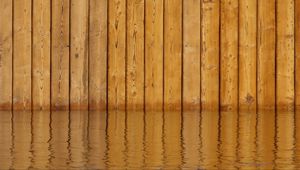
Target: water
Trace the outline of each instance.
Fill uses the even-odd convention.
[[[247,113],[232,113],[228,112],[216,113],[205,112],[201,113],[193,112],[167,112],[163,113],[159,112],[108,112],[110,113],[90,112],[0,112],[0,169],[25,169],[29,168],[40,169],[171,169],[300,169],[300,130],[300,115],[292,113],[275,113],[271,112]]]

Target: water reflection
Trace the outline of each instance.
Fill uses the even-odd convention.
[[[300,124],[300,114],[289,112],[284,113],[264,112],[252,113],[242,112],[238,113],[224,112],[220,113],[212,112],[199,113],[195,112],[145,112],[122,112],[112,111],[108,113],[89,112],[0,112],[0,169],[25,169],[29,168],[40,169],[122,169],[126,168],[135,169],[178,169],[182,168],[193,169],[300,169],[300,132],[298,131]]]

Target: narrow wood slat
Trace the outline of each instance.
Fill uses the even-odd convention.
[[[32,101],[33,109],[48,110],[50,109],[50,8],[50,0],[34,0],[33,3],[33,39],[32,64],[32,94],[33,96]]]
[[[31,0],[21,0],[23,1],[14,0],[14,16],[13,20],[14,24],[13,29],[13,36],[14,40],[13,51],[13,110],[31,110],[31,68],[32,38],[31,31],[32,23],[31,19],[32,17]]]
[[[239,3],[239,108],[242,110],[256,110],[256,100],[257,102],[256,93],[256,60],[257,46],[256,41],[257,41],[256,37],[257,31],[257,5],[256,1],[250,0],[241,0]]]
[[[200,41],[201,43],[200,34],[200,10],[201,12],[200,5],[200,0],[191,1],[185,0],[183,7],[183,48],[183,82],[183,106],[184,110],[192,110],[199,111],[200,109],[200,51]]]
[[[257,61],[258,59],[257,66],[257,95],[258,109],[269,109],[273,110],[275,107],[275,59],[276,61],[275,52],[275,0],[269,1],[271,0],[259,0],[258,3],[258,28],[257,47],[258,52]]]
[[[237,110],[238,106],[238,0],[228,0],[226,1],[221,1],[221,36],[220,34],[221,41],[220,70],[220,106],[222,110]]]
[[[277,38],[276,54],[277,54],[276,62],[277,66],[276,65],[277,70],[276,75],[276,101],[277,109],[282,110],[280,109],[287,110],[294,110],[294,95],[295,97],[294,90],[294,54],[294,5],[293,0],[282,0],[277,2],[277,14],[276,18],[277,22],[277,30],[276,34]]]
[[[295,91],[296,89],[295,96],[296,108],[300,108],[300,0],[295,0],[295,42],[296,62],[296,66],[295,70],[296,70],[295,74],[296,80],[295,78],[296,83],[295,86],[296,84]]]
[[[1,0],[0,3],[0,9],[1,13],[0,18],[0,68],[0,109],[3,110],[10,110],[12,105],[12,47],[12,15],[12,8],[13,8],[12,4],[13,4],[11,0]]]
[[[109,28],[108,26],[109,31],[108,48],[108,109],[116,109],[125,110],[125,76],[126,42],[126,1],[122,0],[110,0],[108,4],[109,11],[108,16]]]
[[[70,96],[70,105],[71,109],[76,110],[84,110],[88,109],[88,62],[89,64],[88,55],[88,22],[89,0],[72,0],[71,3],[71,43],[70,66],[71,77]]]
[[[69,108],[69,54],[70,44],[69,40],[70,35],[69,28],[69,20],[70,18],[69,13],[70,7],[69,0],[52,0],[52,11],[51,24],[52,22],[51,29],[52,30],[51,37],[51,108],[55,110],[65,110]]]
[[[146,5],[145,12],[145,106],[146,110],[156,110],[161,111],[163,108],[163,0],[145,0]]]
[[[128,0],[127,3],[127,51],[126,80],[126,94],[127,108],[131,110],[139,110],[143,109],[144,105],[144,0],[137,1],[135,0]]]
[[[89,109],[94,110],[105,110],[106,108],[107,88],[106,90],[107,72],[107,0],[90,0],[89,27]]]
[[[164,1],[164,10],[165,8],[164,15],[164,110],[181,110],[181,97],[182,85],[181,87],[182,75],[182,0],[170,0],[168,1]]]
[[[219,15],[220,2],[217,0],[212,0],[208,1],[202,0],[201,17],[201,38],[202,36],[201,45],[201,106],[202,110],[211,110],[211,111],[219,109],[219,49],[219,23],[220,25],[219,19]]]

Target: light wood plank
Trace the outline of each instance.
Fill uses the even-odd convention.
[[[106,110],[106,105],[107,91],[106,87],[107,75],[107,0],[90,0],[89,33],[89,109],[94,110]]]
[[[276,24],[277,30],[276,34],[277,38],[277,42],[276,51],[277,56],[276,61],[277,66],[276,79],[276,104],[278,110],[294,110],[294,95],[295,97],[294,90],[294,54],[294,5],[293,0],[282,0],[277,2],[277,26]]]
[[[51,51],[51,65],[52,69],[51,74],[51,108],[55,110],[65,110],[69,108],[69,44],[70,46],[69,37],[70,37],[69,32],[69,8],[70,8],[69,4],[69,0],[52,0],[52,16],[51,21],[52,23],[51,28],[52,32]]]
[[[252,0],[241,0],[239,3],[239,108],[242,110],[255,110],[256,108],[256,61],[257,46],[256,41],[257,27],[256,22],[257,24],[257,2]]]
[[[297,109],[300,108],[300,73],[300,0],[295,0],[295,42],[296,62],[296,66],[295,70],[296,70],[295,74],[296,80],[296,84],[295,100],[296,104],[295,104]]]
[[[13,8],[11,0],[1,0],[0,3],[0,9],[1,13],[0,18],[0,68],[0,109],[3,110],[10,110],[12,107],[12,20],[12,8]]]
[[[46,110],[50,110],[50,8],[50,0],[34,0],[33,3],[33,40],[32,72],[32,94],[33,96],[32,101],[33,109]]]
[[[181,94],[182,88],[181,84],[182,78],[182,0],[169,0],[164,2],[164,44],[164,110],[181,110]]]
[[[200,111],[200,81],[201,83],[200,76],[200,29],[200,0],[196,0],[192,1],[188,0],[184,0],[183,18],[183,77],[183,106],[184,110],[191,110]]]
[[[89,64],[88,57],[88,22],[89,0],[72,0],[71,3],[71,48],[70,67],[71,75],[70,105],[71,109],[76,110],[84,110],[88,109],[88,62]]]
[[[220,2],[217,0],[209,0],[211,1],[202,0],[201,15],[202,20],[201,23],[201,38],[202,36],[201,45],[201,108],[204,110],[209,110],[211,111],[219,109],[219,49],[219,23],[220,25],[219,18],[219,14]]]
[[[138,0],[140,1],[132,0],[128,0],[127,3],[127,55],[126,82],[127,86],[126,93],[127,109],[135,110],[139,109],[139,110],[143,109],[144,105],[144,0]]]
[[[108,19],[109,24],[108,55],[108,109],[114,109],[125,110],[125,76],[126,46],[126,1],[122,0],[111,0],[108,4],[109,8]]]
[[[221,1],[221,36],[221,40],[220,73],[220,106],[222,110],[237,110],[238,106],[238,0],[228,0],[224,1]]]
[[[258,6],[258,31],[257,35],[258,41],[257,47],[258,52],[257,61],[258,59],[257,66],[257,71],[258,75],[257,80],[257,100],[259,109],[268,109],[275,110],[275,58],[276,60],[275,53],[275,21],[275,0],[260,0]]]
[[[161,111],[163,108],[163,0],[146,0],[145,17],[145,50],[145,106],[146,110],[154,110]]]
[[[32,23],[31,19],[32,17],[31,0],[14,0],[14,16],[13,20],[14,24],[13,31],[14,36],[13,58],[13,110],[31,110],[31,67],[32,41],[31,36],[32,38],[31,31]]]

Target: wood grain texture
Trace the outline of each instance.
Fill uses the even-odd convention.
[[[109,31],[108,48],[108,109],[114,109],[125,110],[125,83],[126,51],[126,1],[120,0],[110,0],[108,4],[109,11],[108,16],[109,28],[108,26]]]
[[[12,21],[13,23],[12,16],[12,8],[13,8],[11,0],[1,0],[0,3],[0,11],[2,11],[2,15],[0,15],[0,69],[0,110],[10,110],[12,107]]]
[[[296,66],[295,70],[296,70],[295,74],[296,79],[295,80],[296,82],[295,87],[295,104],[297,109],[300,108],[300,72],[300,0],[295,0],[295,49],[296,55],[295,53],[296,59],[295,57]]]
[[[51,42],[51,108],[55,110],[65,110],[69,108],[69,55],[70,45],[69,38],[70,40],[69,23],[70,18],[69,13],[70,7],[69,0],[52,0],[52,12],[51,23],[52,21],[51,30],[52,30],[51,37],[52,41]]]
[[[276,61],[275,52],[276,49],[275,42],[275,0],[269,1],[271,0],[259,0],[258,3],[258,16],[257,21],[258,19],[257,46],[257,51],[258,49],[257,58],[257,97],[258,109],[263,110],[267,109],[274,110],[275,108],[275,59]]]
[[[127,25],[127,50],[126,81],[126,102],[127,109],[134,110],[140,110],[144,108],[144,0],[127,0],[127,21],[126,19]]]
[[[164,110],[181,110],[181,99],[182,83],[181,85],[182,77],[182,0],[170,0],[168,1],[164,1],[164,60]]]
[[[238,106],[238,0],[228,0],[226,1],[221,1],[221,29],[220,42],[221,46],[220,63],[220,106],[222,110],[237,110]]]
[[[107,0],[90,0],[89,26],[89,110],[106,110],[106,101],[107,95],[106,93],[107,89],[106,85],[107,77]]]
[[[14,0],[14,5],[13,9],[14,13],[13,16],[14,16],[13,20],[14,24],[13,29],[13,39],[14,37],[13,44],[13,110],[31,110],[31,68],[32,46],[31,48],[32,43],[32,39],[31,31],[32,23],[31,19],[32,17],[31,0]]]
[[[294,110],[294,95],[295,97],[294,90],[294,5],[293,0],[283,0],[281,1],[277,1],[277,13],[276,17],[277,23],[276,27],[277,27],[276,33],[277,39],[276,53],[277,55],[276,62],[277,66],[276,79],[276,101],[277,109],[279,110],[283,109],[284,110]]]
[[[146,0],[145,3],[146,8],[145,9],[145,110],[154,110],[161,111],[163,108],[163,0]]]
[[[50,8],[51,3],[50,0],[33,0],[33,36],[32,67],[32,96],[33,94],[32,101],[33,109],[38,110],[50,110]]]
[[[201,43],[201,106],[202,110],[219,110],[219,49],[219,24],[220,24],[219,20],[220,2],[217,0],[209,0],[211,1],[202,0],[201,17],[202,21],[201,22],[201,38],[202,36]]]
[[[256,1],[250,0],[241,0],[239,3],[239,108],[242,110],[256,110],[256,100],[257,102],[256,93],[256,65],[257,59],[256,61],[257,46],[256,41],[257,41],[256,37],[257,31],[257,5]]]
[[[200,14],[201,8],[200,10],[201,4],[200,6],[201,1],[199,0],[190,1],[184,0],[183,3],[183,65],[183,81],[183,106],[184,110],[200,110],[200,81],[201,83],[200,76],[200,41],[201,43],[200,34],[200,27],[201,23]]]
[[[72,0],[71,3],[71,43],[70,66],[71,77],[70,96],[70,108],[74,110],[84,110],[88,109],[88,65],[89,61],[88,56],[89,58],[88,47],[88,24],[89,0]]]

